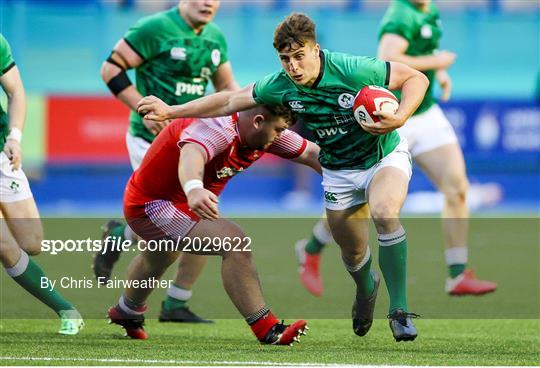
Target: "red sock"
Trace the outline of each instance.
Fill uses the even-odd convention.
[[[266,336],[269,331],[275,324],[279,323],[278,319],[271,313],[273,312],[268,312],[267,314],[256,321],[249,326],[259,341],[263,340]]]

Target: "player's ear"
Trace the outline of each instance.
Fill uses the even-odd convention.
[[[260,129],[262,124],[265,119],[264,115],[260,114],[256,114],[253,118],[253,124],[256,129]]]

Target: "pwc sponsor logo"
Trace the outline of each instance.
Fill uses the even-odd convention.
[[[205,92],[205,89],[203,85],[182,82],[178,82],[176,85],[175,94],[177,96],[181,96],[186,94],[191,95],[203,96]]]

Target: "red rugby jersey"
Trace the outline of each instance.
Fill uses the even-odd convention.
[[[168,125],[156,138],[145,155],[140,167],[133,173],[126,188],[125,204],[141,204],[151,200],[160,199],[176,202],[185,202],[186,198],[178,177],[178,167],[181,145],[189,142],[199,144],[205,149],[208,159],[204,169],[204,187],[218,196],[233,176],[247,168],[265,153],[271,153],[286,159],[291,159],[300,156],[306,148],[308,142],[296,133],[286,129],[267,150],[253,150],[243,144],[238,132],[236,115],[231,117],[223,117],[197,120],[187,127],[181,124],[174,122]]]

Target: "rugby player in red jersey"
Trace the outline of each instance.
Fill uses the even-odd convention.
[[[218,197],[229,180],[236,174],[242,172],[267,152],[311,167],[320,173],[321,169],[318,160],[319,147],[286,128],[294,122],[294,117],[285,107],[279,106],[270,107],[261,105],[228,117],[196,120],[187,129],[179,122],[173,122],[158,135],[145,156],[139,169],[131,176],[125,192],[124,203],[124,213],[129,225],[145,241],[212,238],[210,239],[243,239],[247,236],[239,226],[228,220],[221,218],[218,209]],[[201,254],[213,254],[222,256],[222,278],[225,289],[234,304],[261,343],[283,345],[293,344],[307,328],[305,320],[299,320],[288,326],[279,322],[265,304],[254,264],[249,251],[231,251],[223,241],[223,246],[212,247],[211,252],[197,252]],[[146,301],[153,288],[126,288],[117,305],[109,309],[110,321],[124,327],[129,337],[145,340],[148,336],[143,327]],[[165,271],[178,257],[181,249],[152,251],[143,250],[128,266],[128,277],[129,281],[138,280],[159,279]]]

